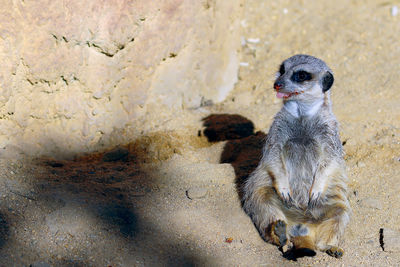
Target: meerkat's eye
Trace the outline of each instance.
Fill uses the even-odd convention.
[[[305,71],[301,70],[294,73],[293,74],[291,78],[291,80],[298,83],[310,80],[312,79],[312,75]]]
[[[280,68],[279,69],[280,76],[281,74],[282,76],[285,72],[284,64],[281,64]]]

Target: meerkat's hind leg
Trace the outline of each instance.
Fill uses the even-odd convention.
[[[347,224],[349,220],[349,213],[350,211],[345,208],[339,209],[341,213],[338,215],[325,221],[319,225],[317,230],[318,234],[316,245],[318,249],[327,253],[327,254],[336,258],[340,258],[344,255],[344,250],[338,246],[339,240],[342,235]],[[337,209],[336,213],[340,212],[338,210]]]

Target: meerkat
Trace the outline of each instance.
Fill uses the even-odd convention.
[[[345,228],[349,221],[351,211],[348,200],[347,181],[342,145],[339,137],[338,123],[331,109],[330,94],[329,90],[333,84],[334,79],[331,69],[320,59],[307,55],[296,55],[284,60],[280,67],[274,86],[278,98],[283,98],[283,107],[276,115],[267,135],[261,160],[258,166],[245,182],[242,200],[244,210],[249,215],[260,234],[264,239],[280,247],[292,247],[291,251],[299,252],[303,256],[314,256],[317,250],[321,250],[334,257],[339,258],[344,254],[344,250],[338,246]]]

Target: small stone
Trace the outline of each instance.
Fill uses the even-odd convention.
[[[285,253],[289,250],[289,248],[288,244],[285,244],[282,248],[282,252]]]
[[[361,201],[361,205],[368,208],[372,208],[380,210],[382,209],[382,205],[380,201],[376,199],[371,198],[367,198]]]
[[[400,252],[400,232],[390,229],[385,228],[380,230],[380,242],[382,249],[386,252]]]
[[[246,41],[245,37],[241,36],[241,45],[244,46],[246,45]]]
[[[364,162],[360,161],[357,162],[357,167],[358,167],[362,168],[366,166],[366,164]]]
[[[252,44],[256,44],[260,42],[260,39],[258,38],[249,38],[248,37],[247,42]]]
[[[208,191],[206,188],[196,187],[192,187],[194,188],[191,188],[186,191],[186,195],[189,199],[193,200],[194,199],[200,199],[205,197]]]
[[[103,97],[104,93],[103,91],[98,91],[93,94],[93,98],[97,99],[101,99]]]
[[[398,7],[394,5],[394,6],[391,7],[391,15],[393,16],[397,16],[399,12]]]
[[[233,242],[233,238],[231,237],[227,237],[229,238],[225,238],[225,242],[228,243],[232,243]]]

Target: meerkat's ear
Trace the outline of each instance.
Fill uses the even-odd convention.
[[[331,72],[327,71],[324,75],[322,79],[322,88],[323,92],[325,92],[329,90],[333,84],[334,80],[334,78]]]

